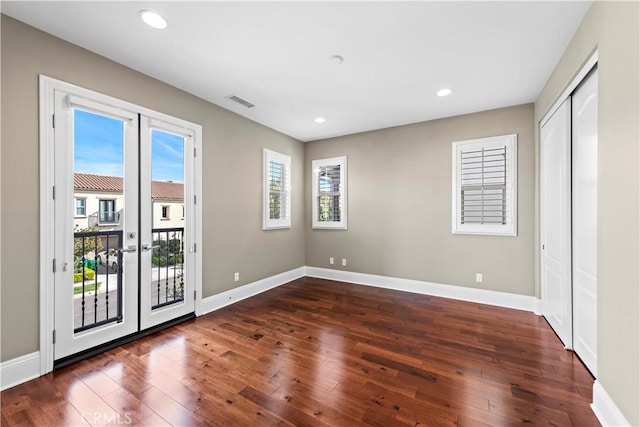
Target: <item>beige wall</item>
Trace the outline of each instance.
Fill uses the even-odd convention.
[[[307,265],[472,287],[534,296],[534,210],[534,144],[533,105],[529,104],[308,143],[306,143],[305,160],[308,169],[305,177],[306,201]],[[455,235],[451,234],[452,158],[452,141],[518,133],[518,237]],[[310,166],[312,160],[342,155],[348,156],[348,230],[310,230]],[[484,274],[484,284],[475,283],[476,272]],[[342,258],[347,258],[347,268],[339,265]],[[336,265],[329,265],[329,256],[336,259]]]
[[[293,217],[291,230],[262,232],[262,148],[266,147],[292,156],[292,179],[297,182],[303,181],[303,144],[295,140],[116,63],[27,26],[2,15],[1,35],[2,75],[2,142],[1,187],[2,207],[1,345],[0,360],[4,361],[38,350],[39,344],[39,268],[50,265],[50,260],[39,260],[39,196],[38,75],[43,74],[196,123],[203,125],[203,242],[199,246],[203,252],[203,293],[205,297],[266,277],[304,265],[303,194],[301,185],[294,188],[292,198]],[[240,271],[240,282],[233,283],[233,274]]]
[[[541,93],[535,105],[536,126],[592,53],[597,49],[599,58],[598,70],[599,82],[598,127],[598,327],[598,379],[632,425],[640,425],[640,273],[639,269],[640,251],[639,205],[640,185],[640,98],[639,39],[640,2],[596,2],[592,6]]]

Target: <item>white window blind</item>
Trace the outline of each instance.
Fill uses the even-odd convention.
[[[312,163],[312,192],[313,205],[312,214],[312,224],[313,228],[322,228],[347,229],[346,185],[347,167],[346,156],[333,158],[314,160]]]
[[[264,159],[263,224],[263,229],[291,228],[291,158],[289,156],[266,149],[264,149],[263,155]]]
[[[517,203],[516,192],[517,186],[516,181],[517,177],[516,170],[517,161],[516,150],[517,135],[508,135],[457,142],[453,142],[453,216],[452,233],[469,234],[516,235]]]

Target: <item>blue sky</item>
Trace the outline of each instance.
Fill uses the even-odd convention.
[[[74,132],[75,141],[74,150],[74,172],[123,177],[123,123],[119,120],[75,109]],[[156,130],[152,130],[152,179],[162,181],[184,182],[184,159],[183,138],[175,135]]]

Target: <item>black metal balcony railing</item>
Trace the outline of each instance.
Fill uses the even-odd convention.
[[[122,276],[120,267],[123,255],[115,250],[121,247],[122,239],[122,230],[118,231],[87,231],[74,233],[74,333],[80,332],[110,323],[122,321]]]
[[[100,212],[99,215],[99,222],[105,224],[119,223],[119,214],[116,212]]]
[[[122,308],[123,288],[123,254],[117,250],[122,247],[123,235],[122,229],[112,231],[84,231],[74,233],[74,332],[76,333],[114,322],[121,322],[123,318]],[[151,260],[151,282],[141,286],[151,286],[151,302],[152,310],[183,302],[185,297],[184,228],[152,229],[153,244],[154,248]]]
[[[164,307],[184,301],[184,228],[180,227],[174,228],[162,228],[152,229],[152,236],[154,249],[152,255],[152,309],[156,309]]]

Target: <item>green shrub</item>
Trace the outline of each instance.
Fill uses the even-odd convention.
[[[84,279],[88,281],[91,281],[95,279],[95,271],[89,268],[84,267]],[[75,273],[74,274],[74,283],[82,282],[83,278],[82,271],[79,272]]]
[[[152,256],[152,263],[159,266],[166,266],[166,263],[167,265],[166,257],[162,256]]]

